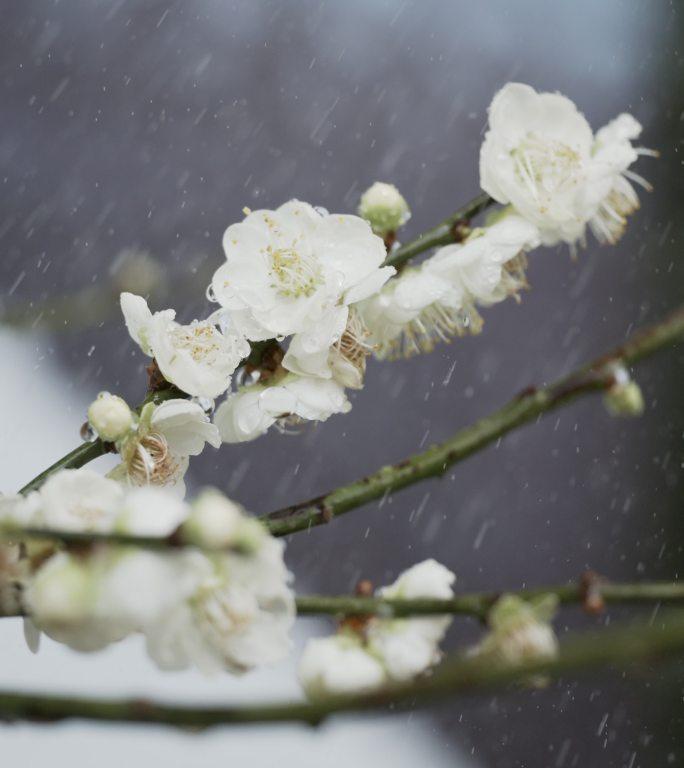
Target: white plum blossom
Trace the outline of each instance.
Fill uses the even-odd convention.
[[[332,695],[355,693],[374,690],[388,684],[406,682],[424,672],[440,659],[439,645],[451,621],[451,616],[431,617],[396,619],[374,617],[369,619],[359,632],[346,625],[337,636],[310,640],[306,645],[299,667],[299,679],[308,698],[317,699]],[[404,599],[421,598],[448,599],[453,596],[452,586],[455,580],[454,574],[435,560],[429,559],[413,566],[401,574],[393,584],[377,591],[378,596],[389,599]]]
[[[295,374],[333,380],[345,388],[360,389],[363,385],[367,357],[371,352],[371,347],[367,340],[370,335],[356,307],[350,307],[348,312],[336,316],[336,321],[340,321],[339,325],[331,329],[326,326],[325,318],[310,330],[293,336],[282,363],[283,368]]]
[[[117,514],[124,495],[124,489],[120,484],[88,469],[64,469],[51,476],[34,495],[36,508],[32,523],[39,527],[81,532],[106,532],[110,530]]]
[[[290,577],[283,560],[284,543],[272,538],[262,524],[215,491],[207,491],[197,500],[195,509],[175,497],[167,488],[133,488],[123,493],[108,531],[164,538],[179,531],[182,538],[195,544],[239,548],[239,552],[205,554],[194,549],[148,551],[126,546],[111,546],[73,555],[58,551],[47,559],[28,582],[24,603],[31,616],[32,626],[76,650],[88,652],[101,649],[135,632],[144,634],[150,656],[162,669],[181,669],[193,666],[207,673],[219,671],[242,672],[250,668],[280,659],[290,648],[289,631],[294,619],[294,596],[288,585]],[[219,539],[209,541],[214,533]]]
[[[405,357],[432,350],[437,342],[446,342],[456,335],[462,335],[471,324],[470,317],[464,308],[464,297],[459,288],[451,285],[444,278],[430,274],[422,268],[405,268],[399,277],[392,279],[377,295],[360,304],[359,311],[370,334],[369,340],[375,356],[381,359]]]
[[[88,421],[91,427],[102,440],[110,442],[121,440],[132,429],[134,421],[130,407],[122,398],[102,391],[88,409]]]
[[[288,374],[275,384],[264,385],[259,383],[243,387],[221,404],[214,415],[214,423],[218,428],[222,440],[228,444],[252,440],[263,434],[277,422],[285,426],[295,424],[302,419],[306,420],[323,421],[333,414],[349,412],[351,406],[342,387],[335,381]]]
[[[439,645],[452,620],[452,616],[433,616],[407,619],[379,620],[370,622],[367,634],[367,642],[370,649],[382,659],[389,678],[396,682],[408,681],[438,661],[440,657]],[[456,577],[451,571],[433,559],[428,559],[404,571],[393,584],[378,590],[378,596],[390,599],[404,599],[423,598],[446,599],[453,597],[452,587]]]
[[[275,662],[286,656],[290,649],[289,633],[295,616],[294,597],[288,585],[290,577],[283,560],[283,543],[265,535],[260,545],[251,555],[231,554],[208,557],[196,551],[182,554],[183,568],[188,577],[177,597],[165,612],[144,626],[149,655],[161,669],[174,670],[192,667],[209,674],[224,670],[238,674],[259,665]]]
[[[190,512],[187,504],[174,493],[156,485],[127,488],[112,524],[112,531],[131,535],[161,537],[169,536],[187,521]]]
[[[475,229],[464,243],[448,245],[438,249],[434,255],[424,263],[424,268],[430,275],[441,277],[453,285],[457,285],[468,303],[483,306],[489,306],[504,300],[526,286],[524,271],[526,264],[525,254],[539,246],[540,238],[538,228],[522,217],[511,213],[506,213],[494,223],[484,228]]]
[[[362,194],[358,208],[359,216],[368,221],[375,233],[383,237],[390,232],[394,232],[409,220],[411,215],[408,204],[397,188],[391,184],[380,182],[376,182]]]
[[[527,602],[515,595],[504,595],[495,604],[490,611],[488,618],[490,632],[475,648],[471,649],[471,655],[488,657],[514,664],[536,659],[553,658],[558,654],[558,642],[550,622],[557,609],[558,601],[555,595],[546,595],[534,601]]]
[[[526,284],[524,270],[526,263],[525,252],[539,246],[539,233],[535,226],[521,217],[506,211],[494,224],[472,232],[465,242],[442,247],[418,267],[404,270],[401,275],[393,279],[376,295],[361,303],[358,308],[364,324],[370,333],[367,341],[378,358],[393,358],[431,351],[437,342],[444,342],[468,332],[474,334],[481,330],[482,319],[475,305],[489,306],[519,292]]]
[[[84,557],[76,557],[64,552],[55,553],[38,571],[27,589],[26,600],[33,624],[38,630],[78,651],[87,652],[97,651],[139,630],[144,622],[164,608],[165,602],[172,597],[178,580],[171,560],[150,552],[114,549]]]
[[[209,420],[203,409],[196,403],[181,399],[169,399],[158,405],[149,402],[142,410],[136,430],[128,435],[117,447],[121,456],[121,463],[109,473],[109,477],[131,485],[157,485],[175,487],[180,496],[184,493],[184,476],[187,470],[190,456],[199,455],[207,442],[217,449],[221,442],[218,430]]]
[[[645,185],[644,181],[627,170],[640,151],[631,147],[631,142],[640,132],[640,125],[630,115],[623,115],[600,131],[595,139],[590,125],[571,100],[557,93],[537,93],[532,87],[519,83],[508,83],[495,95],[489,108],[489,128],[480,152],[480,175],[482,189],[499,202],[512,205],[517,212],[539,228],[543,245],[553,245],[559,242],[575,243],[583,240],[588,222],[602,242],[615,242],[624,229],[625,217],[639,205],[627,177]]]
[[[228,310],[235,327],[250,340],[263,340],[308,331],[325,318],[326,325],[331,328],[343,327],[346,307],[375,293],[394,272],[393,267],[382,267],[386,254],[383,241],[373,233],[367,222],[356,216],[324,213],[303,202],[293,200],[274,210],[250,211],[242,222],[231,225],[224,234],[223,243],[226,261],[213,276],[212,290],[217,301]],[[327,349],[332,342],[332,337],[320,344]]]
[[[27,495],[0,496],[0,522],[13,526],[54,529],[72,532],[107,532],[111,529],[124,493],[119,484],[87,469],[63,469],[51,476],[39,489]],[[11,607],[25,609],[26,588],[36,566],[41,564],[55,552],[56,546],[53,542],[31,540],[23,542],[0,542],[0,603],[8,612]],[[27,635],[32,632],[31,622],[27,622]]]
[[[0,526],[4,525],[17,526],[30,526],[34,521],[39,502],[39,497],[37,493],[32,493],[27,496],[22,494],[4,494],[0,493]]]
[[[390,585],[380,588],[377,592],[380,597],[388,599],[413,599],[418,598],[449,599],[453,597],[453,591],[452,587],[456,579],[455,574],[434,559],[430,558],[412,566],[401,573],[397,579]],[[427,621],[443,623],[443,618],[432,618]]]
[[[299,679],[306,696],[311,700],[319,700],[334,695],[354,694],[374,691],[388,683],[388,676],[381,660],[375,657],[363,647],[359,638],[355,635],[342,632],[334,636],[312,639],[308,641],[301,657],[298,672]]]
[[[232,375],[243,358],[249,354],[250,348],[243,336],[227,330],[223,334],[215,325],[222,321],[217,314],[204,321],[194,321],[188,325],[181,325],[175,321],[175,310],[169,309],[152,314],[143,298],[130,293],[121,293],[121,307],[129,333],[145,353],[153,357],[165,379],[189,395],[211,399],[215,399],[226,391],[230,386]]]

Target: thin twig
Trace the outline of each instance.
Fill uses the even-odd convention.
[[[297,611],[299,615],[368,616],[397,617],[446,614],[471,616],[484,620],[493,605],[504,592],[462,593],[450,599],[390,599],[374,597],[342,596],[297,596]],[[613,604],[660,603],[684,600],[684,583],[663,581],[659,582],[617,583],[595,579],[592,595],[599,596],[603,602]],[[562,605],[586,603],[588,586],[583,582],[575,584],[569,584],[514,590],[505,590],[505,594],[518,596],[529,601],[546,595],[555,595]]]
[[[68,469],[79,468],[99,457],[109,452],[108,444],[98,438],[93,441],[83,443],[61,458],[30,481],[18,492],[22,494],[27,494],[32,491],[37,489],[53,474],[63,469]]]
[[[394,599],[345,595],[337,596],[297,596],[296,601],[297,614],[301,616],[315,615],[348,616],[378,616],[384,618],[451,614],[486,619],[488,612],[504,591],[495,592],[463,593],[448,599],[421,598],[405,599]],[[621,583],[604,580],[589,572],[578,583],[546,586],[505,591],[509,595],[515,595],[529,601],[542,596],[554,595],[561,605],[579,604],[593,609],[597,598],[602,604],[666,603],[684,600],[684,583],[667,581]],[[59,541],[67,546],[80,547],[95,543],[117,546],[125,545],[160,551],[195,545],[170,538],[138,537],[119,534],[92,534],[50,531],[51,539]],[[27,529],[20,530],[21,539],[45,537],[45,531],[30,530],[30,535],[26,537]],[[19,610],[0,613],[0,619],[26,615]],[[6,536],[0,531],[0,537]]]
[[[615,366],[619,364],[629,366],[664,347],[681,339],[684,334],[684,306],[663,320],[632,335],[624,344],[577,370],[568,376],[546,387],[528,389],[499,410],[459,432],[447,440],[406,458],[396,464],[385,466],[374,473],[316,498],[270,513],[262,518],[274,535],[283,536],[328,522],[334,518],[393,491],[412,485],[425,479],[443,475],[447,469],[497,440],[511,431],[581,396],[599,391],[605,391],[615,384]]]
[[[0,692],[0,719],[11,721],[55,722],[75,718],[111,723],[160,724],[199,731],[216,726],[294,722],[318,725],[330,716],[348,712],[371,711],[396,712],[414,708],[418,704],[449,696],[485,691],[527,681],[532,677],[540,675],[556,678],[567,673],[610,665],[622,670],[635,663],[641,664],[683,654],[684,648],[684,615],[680,612],[662,615],[656,625],[606,628],[573,636],[563,643],[559,654],[555,659],[539,660],[513,665],[487,658],[453,658],[446,661],[430,675],[413,682],[390,687],[374,693],[335,697],[312,703],[292,702],[268,703],[245,706],[182,706],[142,699],[115,699],[70,697],[33,693]]]
[[[80,552],[89,547],[115,546],[122,547],[130,547],[161,552],[183,548],[194,548],[209,552],[229,552],[237,554],[248,554],[252,551],[243,546],[233,545],[222,547],[213,547],[206,543],[198,541],[190,531],[186,531],[182,525],[167,536],[140,535],[118,532],[75,531],[51,528],[20,526],[10,522],[6,523],[0,522],[0,541],[35,541],[52,542],[62,545],[67,549],[76,550]]]
[[[400,267],[413,257],[431,248],[457,242],[460,238],[459,226],[468,224],[473,218],[496,202],[487,193],[483,193],[456,211],[435,227],[419,235],[410,241],[390,252],[385,262],[386,265]]]

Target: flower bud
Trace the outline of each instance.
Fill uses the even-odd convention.
[[[246,516],[241,519],[235,539],[235,546],[247,553],[255,553],[260,549],[266,538],[267,532],[262,522],[255,518]]]
[[[210,489],[203,492],[193,503],[190,515],[183,527],[186,537],[192,542],[209,549],[223,549],[233,547],[246,553],[253,554],[259,550],[267,535],[266,529],[260,521],[247,515],[241,506],[232,501],[216,490]]]
[[[41,628],[66,627],[82,620],[89,607],[92,591],[92,583],[87,568],[61,552],[52,558],[38,573],[29,587],[27,598],[30,610],[36,624]]]
[[[359,215],[370,223],[374,233],[383,237],[390,232],[394,232],[409,219],[411,214],[407,202],[395,186],[387,183],[376,182],[363,193],[358,208]]]
[[[644,402],[642,393],[640,387],[636,382],[630,380],[624,383],[617,383],[611,387],[606,393],[604,397],[604,404],[611,416],[618,417],[632,417],[641,415],[644,410]]]
[[[131,410],[125,401],[121,398],[102,391],[88,409],[88,421],[101,439],[110,442],[120,441],[133,426],[133,418]]]
[[[200,494],[193,503],[190,515],[183,527],[189,539],[203,547],[221,549],[234,544],[242,521],[242,511],[238,506],[216,490],[210,489]]]

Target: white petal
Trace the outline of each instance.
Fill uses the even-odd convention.
[[[120,303],[126,326],[131,336],[146,354],[152,355],[151,348],[149,342],[148,335],[153,316],[149,309],[146,301],[142,297],[129,293],[125,292],[120,295]]]
[[[152,416],[151,425],[154,429],[163,433],[172,452],[178,456],[191,456],[200,454],[207,442],[215,448],[219,447],[221,442],[218,430],[209,420],[207,416],[199,405],[182,399],[173,399],[161,403],[155,410]]]

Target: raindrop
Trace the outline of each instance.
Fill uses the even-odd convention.
[[[80,435],[81,439],[85,442],[94,442],[97,436],[95,432],[87,420],[80,428]]]
[[[206,288],[206,297],[209,302],[214,303],[218,303],[218,300],[215,294],[212,283]]]

